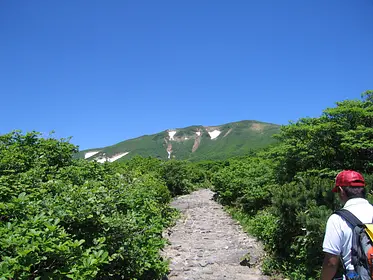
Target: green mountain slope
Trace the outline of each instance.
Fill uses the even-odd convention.
[[[147,135],[124,141],[108,147],[79,151],[78,157],[90,160],[106,161],[116,161],[125,160],[137,155],[146,157],[150,156],[165,159],[169,158],[194,160],[211,159],[223,159],[234,156],[244,155],[254,150],[265,147],[275,142],[271,135],[279,132],[280,126],[273,124],[255,121],[241,121],[215,126],[192,126],[184,128],[175,129],[171,129],[152,135]]]

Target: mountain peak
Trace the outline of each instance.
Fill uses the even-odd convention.
[[[183,128],[176,128],[168,129],[162,132],[151,135],[146,135],[123,141],[114,145],[98,149],[90,149],[79,152],[78,157],[101,162],[123,160],[130,158],[137,155],[148,157],[149,156],[165,159],[187,159],[191,160],[214,159],[222,159],[234,156],[243,155],[257,149],[265,147],[274,142],[272,135],[279,132],[280,126],[275,124],[249,120],[245,120],[226,124],[210,126],[196,125]]]

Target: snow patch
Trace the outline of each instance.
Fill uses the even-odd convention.
[[[96,162],[103,163],[107,161],[107,160],[105,157],[101,157],[94,160],[98,161]]]
[[[108,158],[109,163],[110,162],[113,162],[128,154],[130,152],[123,152],[125,153],[121,153],[114,156],[110,158]]]
[[[173,138],[176,133],[176,131],[169,131],[168,133],[170,140],[176,140]]]
[[[215,131],[208,132],[210,136],[211,139],[215,139],[216,138],[220,135],[221,131],[217,130],[213,130]]]
[[[200,133],[202,132],[198,131],[195,133],[199,136],[202,134]]]
[[[172,158],[171,157],[172,149],[172,144],[170,143],[168,143],[167,150],[166,150],[168,154],[168,159]]]
[[[128,154],[130,152],[123,152],[125,153],[120,153],[115,155],[111,157],[106,157],[106,155],[104,154],[100,157],[95,159],[97,162],[102,163],[107,162],[105,161],[112,162],[113,162],[124,156]]]
[[[86,159],[100,152],[101,151],[93,151],[85,153],[84,158]]]

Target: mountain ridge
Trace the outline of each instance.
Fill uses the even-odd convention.
[[[275,142],[271,135],[278,133],[280,129],[280,125],[252,120],[244,120],[212,126],[193,125],[182,128],[170,128],[154,134],[143,135],[135,138],[125,140],[106,147],[88,149],[80,151],[77,155],[78,158],[84,158],[88,160],[97,160],[98,162],[125,160],[137,155],[148,157],[149,156],[164,159],[186,159],[191,160],[214,159],[223,159],[228,157],[242,155],[258,149],[263,148]]]

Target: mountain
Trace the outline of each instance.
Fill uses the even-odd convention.
[[[246,120],[244,121],[234,122],[216,126],[190,126],[185,128],[171,129],[152,135],[145,135],[137,138],[126,140],[111,146],[80,151],[76,157],[92,160],[96,160],[100,162],[109,161],[125,160],[137,155],[146,157],[150,156],[165,159],[169,158],[195,160],[210,159],[223,159],[234,156],[244,155],[249,153],[254,150],[265,147],[275,142],[271,135],[279,132],[280,126],[275,124]]]

